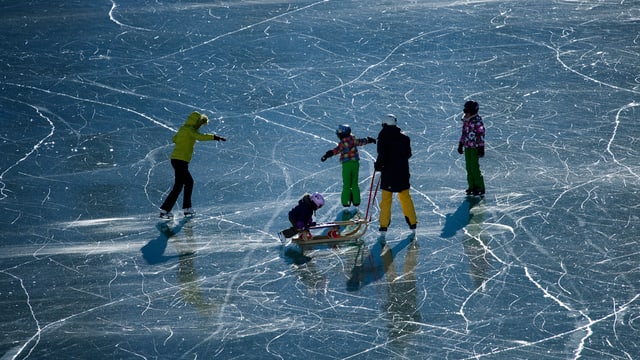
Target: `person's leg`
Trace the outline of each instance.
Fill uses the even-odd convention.
[[[477,177],[478,189],[482,192],[480,193],[484,195],[485,191],[485,185],[483,176],[480,169],[479,164],[478,165],[478,173]]]
[[[172,159],[171,164],[174,169],[174,184],[172,189],[163,203],[159,208],[167,212],[170,212],[175,204],[182,189],[184,185],[184,182],[182,170],[183,164],[180,163],[188,164],[186,162],[179,160]]]
[[[477,149],[473,148],[466,148],[465,151],[465,159],[467,174],[467,179],[469,184],[469,188],[473,191],[478,190],[485,190],[483,177],[480,170],[479,162],[479,158]]]
[[[393,193],[386,190],[381,190],[380,211],[380,219],[379,217],[380,229],[382,231],[386,231],[390,223],[391,215],[392,197]]]
[[[480,167],[479,160],[479,156],[478,158],[476,168],[476,175],[474,176],[476,180],[475,181],[477,185],[477,189],[479,189],[483,195],[485,192],[485,185],[483,176]]]
[[[467,175],[468,191],[474,191],[473,166],[473,158],[477,157],[477,153],[475,149],[471,148],[464,148],[465,167]]]
[[[411,229],[415,229],[417,224],[417,217],[414,205],[412,198],[410,194],[410,189],[406,189],[398,193],[398,196],[405,219]]]
[[[192,193],[193,189],[194,181],[188,169],[188,162],[183,170],[184,183],[183,202],[183,209],[190,209],[192,206]]]
[[[296,235],[299,231],[295,225],[290,226],[292,227],[286,229],[281,232],[285,238],[290,238]],[[292,222],[293,224],[293,221]]]
[[[352,196],[351,193],[351,168],[349,165],[349,161],[341,164],[342,172],[342,183],[341,202],[344,207],[350,206]]]
[[[359,206],[361,201],[361,197],[359,185],[359,161],[356,160],[348,161],[342,164],[343,174],[342,172],[343,179],[343,190],[341,199],[343,206],[348,206],[351,204],[355,206]]]

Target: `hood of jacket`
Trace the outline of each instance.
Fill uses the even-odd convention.
[[[184,124],[172,138],[175,145],[174,151],[172,152],[171,159],[182,160],[190,163],[193,154],[196,141],[213,140],[215,139],[215,135],[211,134],[202,134],[198,132],[198,128],[209,121],[206,115],[202,115],[197,112],[192,112],[187,118]]]
[[[208,119],[207,120],[206,116],[201,115],[199,112],[193,111],[187,118],[183,126],[187,126],[194,127],[207,123]]]

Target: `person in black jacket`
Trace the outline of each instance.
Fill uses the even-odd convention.
[[[417,217],[413,201],[409,191],[410,189],[410,182],[409,159],[412,155],[410,143],[410,138],[397,127],[397,118],[392,114],[388,114],[382,124],[382,129],[378,135],[377,142],[377,149],[378,155],[374,165],[376,171],[381,172],[381,180],[380,223],[380,235],[384,237],[391,220],[391,210],[393,193],[398,193],[398,197],[404,214],[405,219],[414,235],[416,230],[417,222]]]

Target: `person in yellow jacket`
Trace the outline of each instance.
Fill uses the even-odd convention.
[[[171,164],[174,169],[175,175],[175,181],[171,191],[163,203],[160,207],[160,217],[164,219],[172,218],[171,211],[184,187],[183,200],[183,212],[185,216],[194,216],[195,212],[192,208],[191,196],[194,182],[188,168],[188,165],[192,158],[196,141],[227,141],[224,137],[212,134],[203,134],[199,132],[200,127],[208,123],[208,116],[196,112],[192,112],[178,131],[173,137],[173,142],[176,144],[171,156]]]

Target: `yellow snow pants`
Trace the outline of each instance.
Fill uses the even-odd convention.
[[[409,189],[398,192],[398,198],[406,221],[411,229],[416,229],[417,217],[413,201],[410,194]],[[381,193],[380,210],[380,217],[379,221],[381,229],[385,229],[389,226],[391,219],[391,212],[393,193],[383,189]]]

